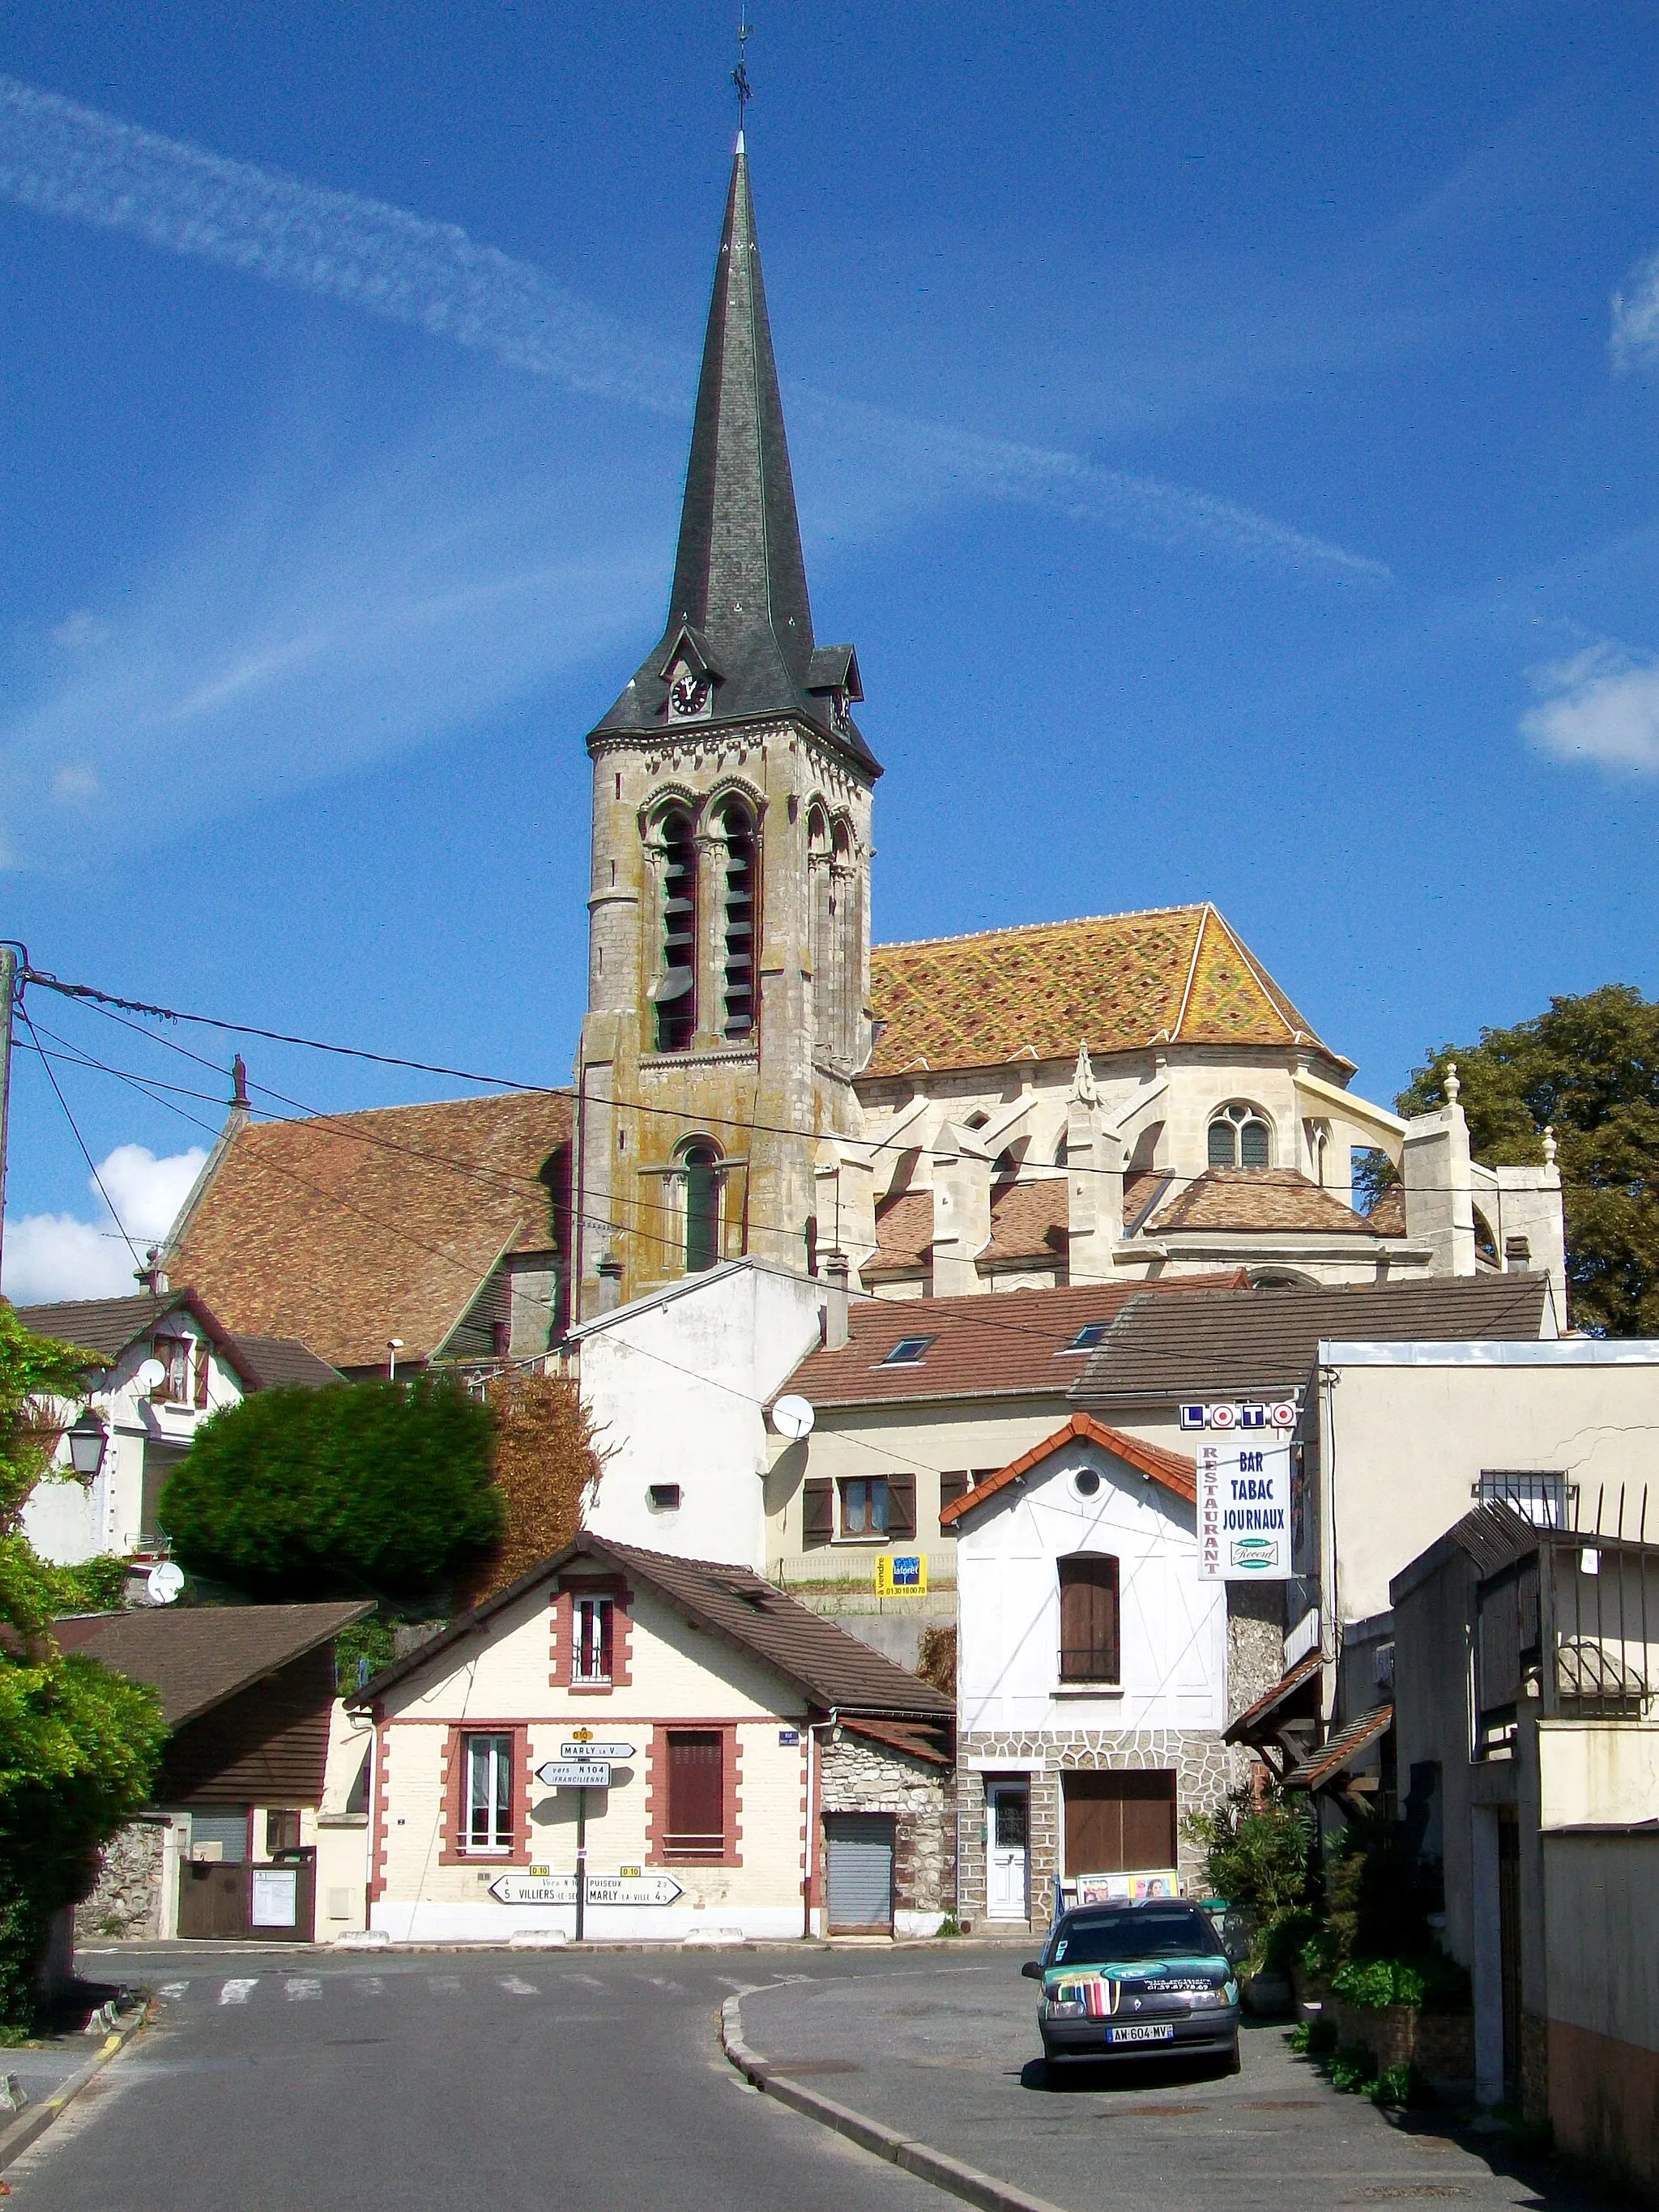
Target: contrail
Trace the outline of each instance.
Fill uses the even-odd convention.
[[[169,138],[0,76],[0,197],[34,210],[137,236],[161,249],[218,264],[414,326],[583,393],[622,400],[657,415],[684,416],[692,387],[690,359],[634,331],[563,289],[537,268],[473,240],[463,229],[350,193],[325,190]],[[793,396],[832,441],[888,451],[905,479],[931,501],[956,495],[1043,507],[1162,544],[1197,539],[1249,560],[1387,580],[1388,568],[1215,496],[1100,467],[1079,457],[933,423],[803,390]]]

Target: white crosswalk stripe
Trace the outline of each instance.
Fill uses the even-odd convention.
[[[284,1996],[291,2002],[315,2001],[322,1996],[322,1984],[319,1978],[291,1978],[284,1982]]]
[[[165,2002],[173,2002],[182,1999],[191,1985],[189,1980],[181,1980],[162,1985],[156,1993],[159,1999]]]
[[[462,1985],[459,1977],[452,1976],[429,1976],[428,1979],[428,1987],[434,1994],[447,1995],[459,1994]]]
[[[384,1994],[385,1985],[383,1979],[378,1976],[356,1977],[353,1985],[360,1995],[376,1998]]]
[[[257,1985],[258,1977],[244,1978],[226,1979],[221,1989],[218,2000],[220,2005],[245,2004],[250,1994]]]
[[[584,1986],[598,1990],[604,1990],[606,1984],[598,1977],[582,1972],[574,1972],[564,1978],[568,1980]]]
[[[635,1975],[635,1978],[641,1980],[652,1986],[669,1994],[684,1994],[684,1985],[671,1978],[660,1976]]]
[[[538,1987],[515,1975],[500,1978],[500,1986],[509,1993],[520,1996],[536,1996],[539,1994]]]

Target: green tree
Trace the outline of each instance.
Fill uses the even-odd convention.
[[[1537,1164],[1545,1127],[1554,1128],[1563,1184],[1570,1304],[1574,1326],[1610,1336],[1659,1335],[1659,1002],[1648,1002],[1632,985],[1607,985],[1577,997],[1556,997],[1543,1013],[1509,1029],[1485,1029],[1474,1046],[1445,1045],[1432,1052],[1395,1103],[1401,1115],[1422,1113],[1443,1105],[1447,1066],[1455,1062],[1474,1156],[1488,1165]]]
[[[1246,1785],[1232,1792],[1212,1814],[1191,1815],[1186,1824],[1189,1833],[1205,1847],[1205,1877],[1216,1894],[1255,1909],[1265,1930],[1302,1905],[1308,1893],[1312,1825],[1304,1801],[1272,1793],[1258,1799]]]
[[[21,1530],[22,1509],[38,1481],[49,1478],[52,1430],[41,1401],[82,1395],[91,1363],[88,1354],[25,1330],[10,1307],[0,1303],[0,1620],[9,1632],[0,1641],[0,2021],[19,2025],[31,2010],[35,1973],[53,1912],[86,1893],[100,1848],[147,1801],[166,1735],[155,1693],[78,1656],[60,1653],[51,1631],[70,1578],[40,1560]]]
[[[296,1599],[336,1595],[404,1596],[428,1592],[491,1544],[501,1528],[501,1503],[491,1480],[492,1424],[489,1411],[454,1380],[422,1376],[410,1386],[386,1382],[258,1393],[207,1420],[162,1497],[160,1515],[182,1566],[262,1597]]]

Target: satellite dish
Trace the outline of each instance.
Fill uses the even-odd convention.
[[[152,1357],[146,1359],[140,1364],[135,1378],[139,1388],[147,1392],[155,1390],[166,1381],[167,1370],[160,1360]]]
[[[147,1577],[147,1589],[151,1598],[157,1605],[167,1605],[176,1601],[184,1589],[185,1575],[179,1566],[173,1561],[165,1560],[153,1567]]]
[[[815,1411],[811,1402],[800,1395],[787,1395],[775,1401],[771,1413],[772,1425],[778,1434],[793,1440],[799,1440],[810,1434],[815,1425]]]

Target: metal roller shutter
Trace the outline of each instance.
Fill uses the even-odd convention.
[[[831,1814],[824,1817],[829,1927],[836,1932],[891,1932],[895,1819],[890,1814]]]

